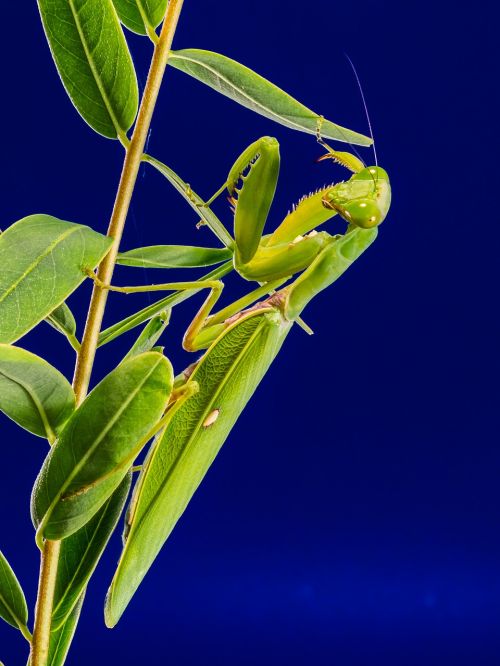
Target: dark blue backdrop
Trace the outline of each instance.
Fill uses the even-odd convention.
[[[333,120],[365,132],[366,122],[353,75],[342,53],[347,51],[358,67],[375,129],[380,162],[391,174],[395,202],[376,244],[351,272],[310,306],[305,317],[317,333],[310,339],[297,328],[261,386],[118,628],[109,633],[102,624],[102,602],[120,546],[116,538],[92,583],[69,664],[111,663],[188,666],[236,665],[443,666],[499,664],[500,580],[498,402],[498,305],[492,294],[496,281],[498,217],[493,166],[493,20],[484,12],[444,2],[393,3],[380,0],[216,3],[187,0],[174,46],[214,49],[244,62]],[[2,95],[1,228],[29,213],[48,212],[105,231],[122,160],[121,147],[94,134],[73,110],[57,78],[40,25],[35,2],[18,2],[2,7]],[[286,130],[241,108],[174,71],[169,71],[155,116],[149,149],[206,195],[217,188],[239,150],[262,134],[273,134],[281,141],[283,164],[272,224],[305,192],[345,173],[333,165],[313,163],[319,152],[313,138]],[[23,434],[2,418],[1,547],[15,568],[33,605],[39,564],[28,511],[31,486],[46,452],[42,441]],[[191,211],[156,173],[142,172],[126,231],[124,247],[156,243],[208,241],[209,231],[195,231]],[[21,342],[71,375],[74,354],[50,328],[43,326]],[[194,302],[175,313],[163,343],[179,370],[188,357],[178,351],[180,336],[195,307]],[[9,666],[24,665],[25,647],[4,624],[0,628],[0,658]],[[99,355],[100,372],[113,367],[132,338],[126,338]],[[142,85],[150,49],[148,43],[130,36]],[[118,270],[117,281],[159,282],[161,273]],[[109,323],[133,308],[132,300],[113,295],[107,317]],[[70,300],[81,321],[88,298],[87,286]]]

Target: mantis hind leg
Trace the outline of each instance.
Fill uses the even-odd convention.
[[[207,320],[211,311],[220,297],[224,286],[223,282],[219,280],[207,280],[195,282],[174,282],[149,285],[131,286],[116,286],[103,283],[94,273],[91,269],[85,267],[84,271],[87,276],[90,277],[99,288],[126,294],[155,292],[158,291],[179,291],[206,288],[210,290],[209,294],[189,326],[185,334],[183,341],[184,348],[188,351],[194,351],[201,348],[197,341],[206,327]]]
[[[194,282],[175,282],[150,285],[130,286],[121,286],[107,285],[100,281],[91,269],[87,268],[83,271],[101,288],[116,292],[128,294],[161,291],[177,291],[208,288],[210,292],[197,313],[189,325],[183,338],[183,348],[187,351],[198,351],[207,348],[227,326],[226,320],[230,318],[276,288],[282,285],[287,279],[276,280],[263,285],[224,308],[210,317],[212,311],[220,297],[224,286],[223,282],[219,280],[209,280]]]

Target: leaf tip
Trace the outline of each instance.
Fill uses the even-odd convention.
[[[104,618],[105,626],[109,629],[113,629],[117,624],[121,616],[123,611],[118,613],[116,612],[115,605],[113,601],[113,596],[114,580],[110,586],[106,595],[104,606]]]

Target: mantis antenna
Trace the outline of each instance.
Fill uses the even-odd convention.
[[[355,66],[348,54],[344,53],[354,73],[359,90],[362,100],[368,124],[370,135],[372,139],[373,143],[373,149],[375,162],[375,166],[378,166],[378,161],[376,149],[374,136],[372,126],[368,109],[360,79]]]

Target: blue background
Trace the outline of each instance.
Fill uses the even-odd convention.
[[[498,207],[495,138],[498,115],[495,95],[493,19],[484,3],[402,2],[317,0],[313,3],[218,3],[187,0],[174,47],[210,48],[244,62],[332,120],[364,132],[367,122],[354,78],[343,52],[348,53],[359,69],[376,136],[379,159],[392,178],[394,204],[375,246],[342,280],[311,303],[304,317],[316,332],[311,339],[295,328],[117,629],[110,632],[103,627],[102,603],[120,547],[116,537],[93,580],[69,664],[110,663],[187,666],[286,665],[483,666],[500,663],[500,581],[498,401],[498,338],[500,325],[497,301]],[[92,133],[69,104],[51,61],[34,2],[15,2],[2,7],[2,83],[1,228],[30,213],[45,212],[106,230],[122,159],[121,147]],[[218,187],[239,150],[262,134],[276,135],[282,146],[282,172],[269,226],[274,226],[303,193],[346,175],[338,166],[314,163],[320,152],[312,137],[287,130],[238,106],[175,71],[169,71],[155,115],[149,150],[174,168],[205,197]],[[29,492],[45,453],[44,444],[1,419],[2,467],[0,490],[1,548],[11,561],[33,606],[39,564],[29,517]],[[209,231],[195,231],[192,211],[158,174],[144,169],[135,194],[123,247],[160,243],[210,243]],[[57,334],[45,324],[21,342],[71,375],[74,355]],[[179,339],[197,304],[193,301],[176,311],[163,343],[178,370],[191,360],[179,350]],[[0,658],[9,666],[25,664],[25,646],[10,627],[0,625]],[[115,364],[134,338],[132,334],[100,352],[96,379]],[[165,273],[122,268],[116,282],[143,283],[165,280]],[[145,83],[150,43],[131,36],[140,82]],[[107,314],[108,324],[134,309],[133,301],[113,294]],[[90,289],[86,285],[70,299],[81,325]],[[239,280],[230,280],[229,295],[241,289]],[[229,224],[229,211],[223,202],[217,209]],[[149,300],[136,297],[137,309]]]

